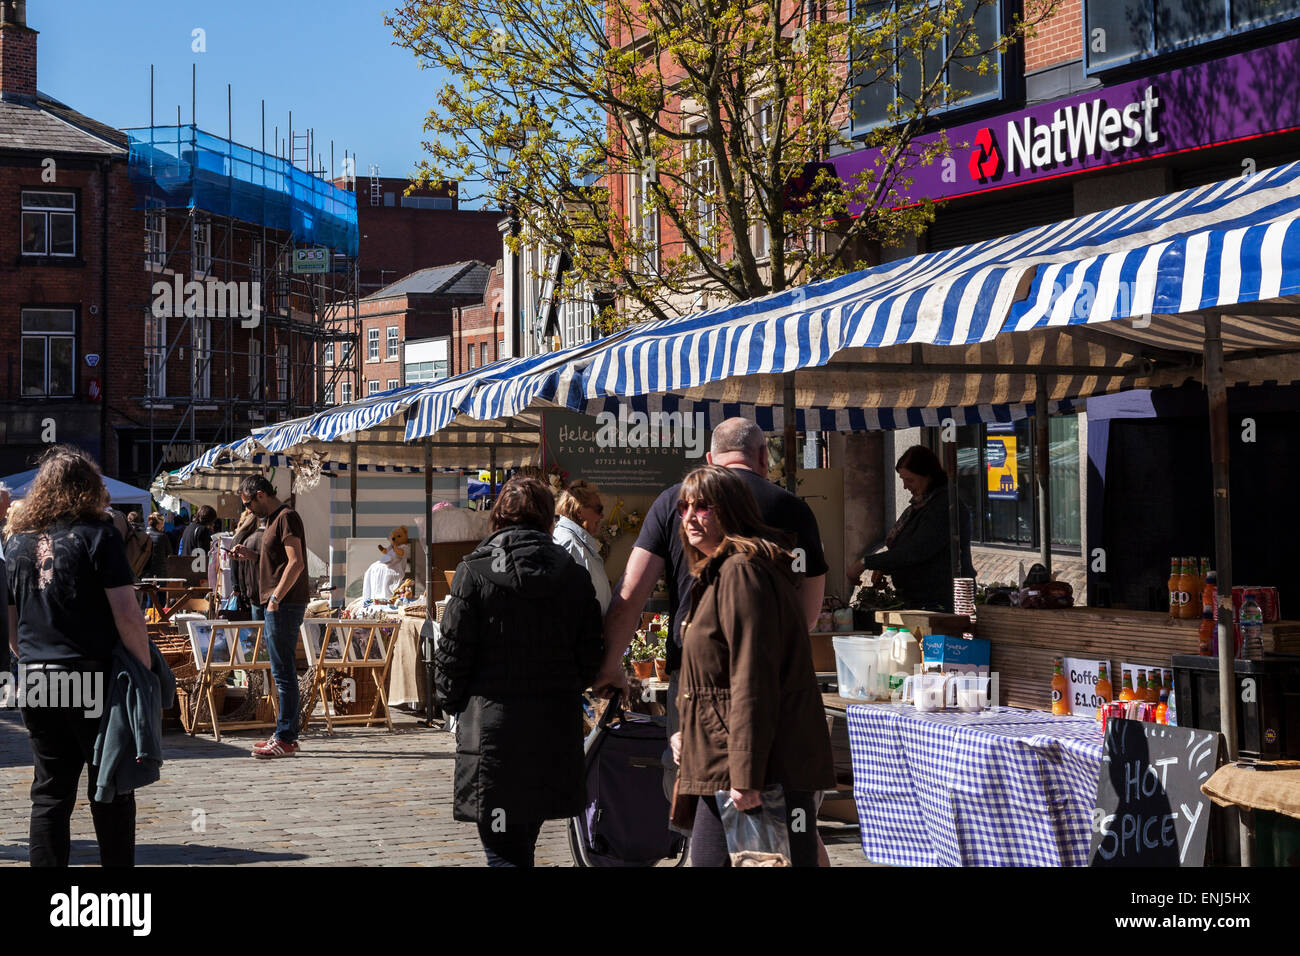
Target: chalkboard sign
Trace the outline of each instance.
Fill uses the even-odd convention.
[[[1219,766],[1221,735],[1216,732],[1124,719],[1109,719],[1107,725],[1105,743],[1093,817],[1090,856],[1092,866],[1203,866],[1211,803],[1199,787]]]
[[[704,454],[708,449],[708,435],[703,426],[703,415],[630,412],[624,404],[617,413],[605,412],[595,418],[564,409],[548,409],[542,413],[542,467],[556,465],[572,481],[580,478],[597,485],[601,493],[655,495],[682,479],[685,472],[705,464]]]

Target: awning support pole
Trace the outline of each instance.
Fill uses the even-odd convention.
[[[784,473],[786,490],[793,494],[797,492],[796,432],[795,391],[795,372],[783,373]]]
[[[495,445],[489,445],[489,489],[490,497],[494,500],[496,496],[496,485],[495,481],[496,463],[496,449]]]
[[[1047,380],[1044,374],[1035,375],[1036,388],[1035,407],[1036,448],[1035,467],[1038,501],[1038,519],[1040,539],[1040,562],[1050,576],[1052,569],[1051,532],[1050,467],[1050,439]]]
[[[952,575],[954,579],[962,576],[961,547],[961,520],[958,490],[957,459],[957,443],[954,436],[954,441],[943,440],[943,467],[949,478],[947,486],[947,504],[949,512],[950,547],[950,560]]]
[[[1215,550],[1218,590],[1217,626],[1219,653],[1219,706],[1221,730],[1224,736],[1229,760],[1236,761],[1238,754],[1238,739],[1234,668],[1235,648],[1235,619],[1232,595],[1232,557],[1231,542],[1228,413],[1220,314],[1208,311],[1204,314],[1205,334],[1204,352],[1212,467]],[[1229,828],[1235,817],[1238,827],[1241,866],[1253,866],[1253,845],[1246,822],[1236,807],[1228,807]]]
[[[351,536],[356,538],[357,530],[357,482],[358,460],[358,446],[354,441],[350,448],[349,486],[351,519]]]
[[[434,595],[434,570],[432,550],[433,480],[433,449],[431,437],[424,440],[425,450],[425,578],[426,627],[431,627],[436,618]],[[427,687],[426,714],[426,726],[432,726],[433,720],[442,715],[437,705],[432,687]]]

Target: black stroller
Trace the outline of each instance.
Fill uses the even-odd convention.
[[[682,866],[688,858],[688,838],[668,827],[669,805],[663,791],[663,756],[668,747],[666,718],[625,712],[619,701],[611,701],[585,743],[587,805],[582,815],[568,820],[569,843],[575,867],[647,867],[675,859],[674,866]]]

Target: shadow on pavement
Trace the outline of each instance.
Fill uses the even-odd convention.
[[[194,865],[230,865],[280,863],[304,860],[307,854],[281,850],[273,851],[195,844],[138,844],[136,850],[136,866]],[[91,840],[74,840],[71,847],[70,866],[99,866],[98,844]],[[24,863],[28,862],[28,847],[24,844],[0,845],[0,860]]]

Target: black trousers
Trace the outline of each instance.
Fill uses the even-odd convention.
[[[133,793],[120,794],[112,803],[94,802],[98,769],[91,764],[99,722],[99,717],[86,717],[81,708],[22,707],[22,717],[29,733],[35,763],[29,838],[30,865],[34,867],[68,867],[70,851],[70,821],[76,800],[78,784],[83,767],[88,767],[88,794],[102,867],[134,866],[136,807]]]
[[[530,868],[534,866],[534,854],[542,823],[510,824],[500,832],[494,832],[491,821],[478,823],[478,832],[486,854],[488,867],[523,867]]]
[[[712,796],[700,796],[691,836],[691,864],[692,868],[727,867],[731,865],[726,839],[716,798]],[[817,796],[816,792],[802,792],[786,791],[785,796],[792,866],[797,867],[818,867],[818,844],[816,828]],[[796,814],[796,810],[803,810],[802,814]]]

